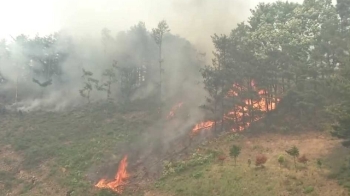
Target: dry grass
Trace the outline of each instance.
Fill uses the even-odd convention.
[[[179,195],[183,196],[188,195],[233,195],[268,196],[272,195],[287,196],[313,195],[336,196],[348,195],[348,191],[334,180],[327,177],[343,160],[343,159],[350,151],[341,146],[340,141],[326,135],[314,132],[294,135],[262,134],[237,138],[225,136],[209,144],[210,148],[220,151],[227,155],[232,144],[241,145],[242,151],[237,160],[237,167],[234,166],[234,160],[229,158],[222,163],[216,160],[211,164],[195,167],[178,175],[166,178],[158,183],[158,191],[162,191],[167,194]],[[284,151],[294,145],[298,147],[301,154],[305,154],[310,161],[305,165],[297,162],[297,171],[294,167],[293,159]],[[258,168],[252,165],[249,168],[247,162],[250,158],[253,163],[257,154],[265,154],[268,158],[267,162],[263,168]],[[280,155],[284,156],[286,161],[281,168],[278,162],[278,158]],[[317,166],[316,160],[320,158],[324,161],[322,170]],[[333,157],[335,151],[337,156]]]

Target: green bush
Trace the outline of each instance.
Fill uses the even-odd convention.
[[[166,161],[165,160],[164,165],[163,176],[167,176],[175,173],[179,173],[189,168],[197,166],[206,164],[207,163],[211,160],[212,160],[214,156],[212,153],[208,154],[204,154],[194,153],[191,158],[187,161],[172,162]]]
[[[309,187],[305,187],[303,193],[307,194],[313,192],[314,191],[314,187],[312,186],[307,186]]]
[[[280,155],[278,158],[278,162],[280,165],[281,166],[285,161],[285,159],[283,155]]]
[[[201,172],[197,172],[193,174],[192,177],[196,179],[198,179],[203,176],[203,173]]]

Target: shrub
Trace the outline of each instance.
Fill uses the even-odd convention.
[[[310,193],[314,191],[314,187],[312,186],[307,186],[309,187],[305,187],[303,192],[306,194]]]
[[[317,164],[320,169],[322,166],[322,160],[321,159],[317,159]]]
[[[233,157],[234,157],[235,164],[236,166],[236,159],[240,153],[241,152],[241,148],[239,146],[235,145],[233,145],[230,150],[230,156]]]
[[[196,179],[198,179],[202,177],[203,176],[203,172],[197,172],[193,174],[192,177]]]
[[[293,146],[293,147],[285,151],[289,154],[289,155],[293,157],[295,168],[296,170],[296,157],[300,156],[299,155],[299,149],[295,146]]]
[[[298,158],[298,162],[305,164],[309,161],[308,160],[306,156],[304,155],[302,155],[302,156]]]
[[[261,155],[256,156],[256,158],[255,165],[258,166],[262,166],[266,163],[267,159],[267,157],[266,156],[261,154]]]
[[[220,161],[221,164],[223,164],[224,160],[225,162],[226,156],[225,155],[221,155],[220,157],[219,155],[217,159]]]
[[[283,155],[281,155],[278,157],[278,161],[280,165],[281,166],[285,161],[285,159]]]
[[[179,173],[186,170],[187,169],[200,165],[203,165],[207,163],[214,158],[213,154],[204,154],[194,153],[189,160],[185,161],[173,162],[168,161],[164,161],[163,166],[164,166],[163,175],[164,177],[175,173]]]

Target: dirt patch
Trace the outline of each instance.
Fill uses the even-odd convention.
[[[22,156],[21,156],[12,149],[10,145],[5,145],[7,146],[3,146],[0,150],[0,169],[4,171],[11,171],[18,170],[19,167],[21,162],[23,160]]]
[[[61,190],[61,187],[57,185],[57,183],[50,178],[51,168],[49,162],[39,165],[35,171],[24,170],[21,165],[24,159],[21,155],[13,150],[11,146],[7,145],[2,147],[0,151],[0,171],[4,179],[0,179],[0,186],[6,195],[6,196],[23,195],[45,195],[64,195],[65,190]]]
[[[285,150],[286,150],[293,146],[297,146],[300,150],[300,154],[304,154],[312,159],[317,158],[321,158],[329,155],[333,152],[335,148],[346,150],[346,148],[341,146],[341,140],[338,140],[326,134],[323,134],[311,132],[295,136],[291,135],[269,134],[269,133],[258,135],[260,136],[248,137],[245,140],[245,148],[250,148],[254,150],[261,148],[266,153],[272,155],[285,154]]]

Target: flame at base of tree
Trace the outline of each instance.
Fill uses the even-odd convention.
[[[251,123],[259,120],[264,117],[261,115],[252,116],[249,112],[248,107],[250,106],[255,110],[257,111],[266,113],[266,112],[274,110],[276,107],[276,102],[277,104],[280,100],[278,99],[274,102],[267,104],[269,102],[264,97],[259,101],[251,103],[250,101],[246,100],[245,103],[246,106],[238,107],[236,109],[229,112],[223,117],[227,120],[228,120],[240,123],[242,123],[244,118],[249,118],[250,121],[246,121],[243,125],[239,125],[231,129],[235,132],[239,131],[242,131],[248,127],[249,127]],[[259,91],[259,95],[262,95],[262,91]]]
[[[263,117],[262,113],[265,113],[273,110],[276,108],[276,104],[281,100],[277,98],[272,99],[268,97],[268,91],[264,90],[259,90],[257,89],[254,81],[251,81],[250,85],[252,90],[256,92],[260,99],[248,99],[244,100],[239,104],[236,105],[229,111],[224,115],[224,120],[234,122],[235,126],[232,129],[233,132],[242,131],[251,125],[251,123],[261,119]],[[192,130],[193,135],[197,133],[201,130],[209,129],[214,125],[214,121],[208,121],[202,122],[197,124]],[[231,89],[227,93],[225,99],[235,98],[239,96],[239,90],[247,90],[237,84],[233,84]]]
[[[105,189],[110,189],[118,193],[122,193],[123,189],[123,184],[124,186],[127,182],[125,181],[128,179],[129,175],[126,169],[128,164],[127,161],[127,154],[120,162],[118,169],[116,173],[115,178],[113,181],[109,181],[106,179],[101,179],[95,186],[95,187]]]

